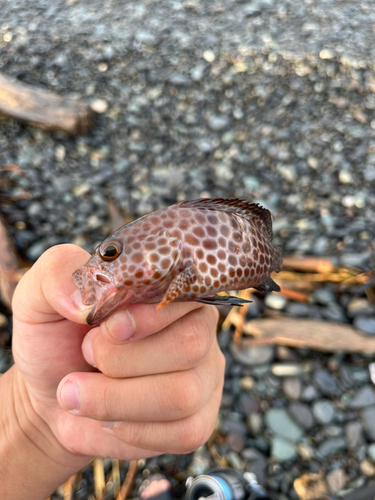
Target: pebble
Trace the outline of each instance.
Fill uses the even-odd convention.
[[[305,402],[309,402],[313,401],[319,397],[320,395],[316,388],[312,385],[307,385],[302,391],[300,399]]]
[[[258,413],[250,413],[247,418],[247,422],[251,435],[255,437],[259,434],[263,426],[263,421],[262,416]]]
[[[101,114],[105,113],[108,109],[108,103],[106,100],[97,98],[99,99],[97,99],[93,100],[90,104],[90,108],[96,113]]]
[[[299,378],[293,377],[285,377],[287,378],[283,379],[282,384],[283,391],[286,397],[293,400],[298,400],[301,394],[302,388],[302,384]]]
[[[361,411],[361,418],[363,426],[370,440],[375,441],[375,406],[370,406]]]
[[[375,313],[375,308],[367,299],[363,298],[354,298],[350,300],[347,306],[347,315],[352,318],[358,315],[363,315],[367,316]]]
[[[372,462],[368,460],[365,460],[360,463],[360,469],[362,473],[369,477],[373,477],[375,474],[375,467],[373,463]]]
[[[208,120],[208,124],[211,129],[215,131],[221,131],[225,129],[229,124],[229,118],[225,116],[211,115]]]
[[[246,441],[246,435],[242,433],[232,431],[228,433],[226,437],[226,441],[232,451],[239,453],[244,449]]]
[[[335,378],[325,369],[319,369],[314,372],[313,378],[315,383],[323,395],[338,395],[342,392],[338,382],[336,378]]]
[[[320,400],[315,402],[312,408],[313,414],[316,420],[321,424],[326,425],[332,422],[335,415],[336,408],[332,402],[328,400]]]
[[[353,421],[347,423],[345,427],[345,438],[349,449],[353,450],[357,448],[363,441],[363,431],[361,423],[357,421]]]
[[[272,374],[278,377],[292,377],[300,375],[303,373],[303,369],[300,364],[296,363],[292,363],[290,362],[288,363],[276,363],[272,365],[271,370]]]
[[[371,443],[367,448],[367,453],[370,459],[375,463],[375,443]]]
[[[284,296],[273,293],[269,294],[267,294],[265,298],[265,305],[270,308],[276,310],[280,310],[280,311],[285,309],[288,302],[288,301]]]
[[[346,404],[348,408],[354,409],[358,409],[366,407],[366,406],[375,405],[375,394],[374,389],[370,386],[366,385],[356,391],[353,397]]]
[[[303,403],[297,402],[293,402],[289,404],[288,410],[292,417],[295,422],[301,427],[306,430],[311,429],[315,424],[315,420],[313,415],[309,406]]]
[[[375,362],[369,364],[369,371],[372,383],[375,385]]]
[[[242,364],[246,366],[252,366],[263,365],[267,363],[271,362],[274,357],[274,348],[271,346],[246,346],[242,345],[240,346],[232,342],[230,345],[230,351],[233,357],[237,362]]]
[[[303,435],[303,430],[294,422],[285,409],[269,409],[265,416],[265,421],[267,426],[273,433],[290,440],[290,441],[297,442]]]
[[[326,475],[326,481],[328,485],[329,489],[332,494],[338,493],[345,488],[346,482],[347,482],[347,478],[344,470],[340,468],[341,469],[336,469],[330,472]]]
[[[353,325],[360,331],[366,334],[371,335],[375,335],[375,316],[373,317],[368,317],[363,315],[359,315],[354,318]]]
[[[340,437],[335,437],[337,438],[332,438],[325,440],[320,444],[318,448],[318,452],[324,457],[330,457],[335,455],[342,451],[346,448],[346,442],[344,438]]]
[[[271,455],[277,462],[282,462],[295,459],[297,456],[297,451],[295,445],[286,439],[276,436],[271,439]]]
[[[211,50],[205,50],[203,53],[203,57],[206,61],[210,63],[214,62],[216,57],[215,56],[214,52]]]

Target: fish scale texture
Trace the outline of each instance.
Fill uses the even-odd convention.
[[[246,289],[252,287],[262,289],[278,289],[270,278],[271,272],[280,270],[281,260],[281,249],[272,247],[272,221],[270,212],[256,204],[236,199],[207,199],[183,202],[145,216],[134,222],[119,229],[102,243],[87,263],[74,274],[75,283],[82,292],[84,304],[94,306],[89,318],[90,324],[96,324],[121,305],[137,302],[160,302],[163,306],[173,300],[188,301],[214,296],[222,291]],[[105,249],[113,246],[118,249],[118,255],[111,261],[102,260]]]

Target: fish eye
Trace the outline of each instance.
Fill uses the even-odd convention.
[[[121,250],[120,251],[119,245],[112,243],[108,244],[105,248],[100,250],[100,256],[106,261],[111,261],[116,259],[119,255]]]

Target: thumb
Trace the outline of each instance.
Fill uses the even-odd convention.
[[[12,307],[15,318],[24,323],[33,324],[42,324],[60,320],[62,316],[76,323],[86,324],[85,318],[92,307],[84,307],[80,299],[81,295],[74,283],[72,276],[73,272],[83,265],[89,259],[89,254],[80,247],[70,244],[55,246],[46,251],[22,278],[15,291]]]

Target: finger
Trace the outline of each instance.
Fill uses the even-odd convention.
[[[46,251],[23,277],[16,289],[13,301],[13,310],[17,319],[25,323],[40,324],[58,320],[62,317],[78,323],[85,323],[86,316],[91,307],[78,307],[71,297],[77,290],[72,277],[73,272],[87,262],[89,255],[86,251],[77,246],[68,244],[55,246]]]
[[[112,379],[100,373],[71,373],[60,382],[57,394],[60,405],[76,415],[85,416],[98,420],[107,421],[124,420],[155,421],[174,420],[186,417],[196,412],[206,403],[222,374],[217,368],[217,363],[221,355],[217,346],[213,347],[202,363],[195,369],[151,376],[122,379]]]
[[[198,412],[188,417],[178,420],[166,422],[155,422],[147,423],[138,421],[130,422],[116,422],[112,428],[105,428],[103,431],[117,437],[122,441],[132,446],[158,451],[162,450],[163,453],[175,453],[179,454],[192,452],[205,443],[209,438],[213,431],[220,404],[222,391],[222,384],[220,383],[215,389],[204,407]]]
[[[216,328],[218,316],[217,309],[212,306],[205,305],[186,314],[180,319],[169,325],[157,334],[144,338],[139,341],[126,344],[116,344],[109,342],[102,332],[101,328],[92,329],[86,336],[82,345],[82,351],[87,362],[96,367],[107,376],[124,378],[186,370],[190,369],[196,366],[203,360],[216,338]]]
[[[157,304],[142,304],[140,303],[127,305],[126,309],[122,309],[116,312],[100,325],[103,336],[116,345],[130,340],[138,340],[142,338],[153,334],[165,328],[183,316],[194,310],[203,307],[199,302],[189,301],[191,302],[181,302],[171,303],[160,310],[156,310]]]

